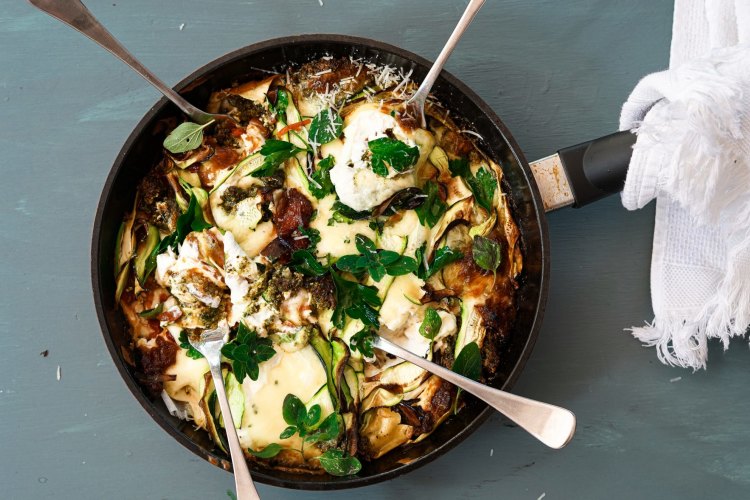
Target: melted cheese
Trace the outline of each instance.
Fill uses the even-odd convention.
[[[402,334],[409,324],[420,321],[416,317],[422,306],[418,304],[424,293],[422,289],[425,282],[412,274],[397,276],[388,291],[380,311],[381,325],[387,329],[383,332],[388,338],[392,334]]]
[[[400,220],[394,224],[385,226],[381,235],[377,243],[379,248],[387,249],[410,256],[414,256],[417,249],[423,245],[427,240],[429,235],[429,229],[421,224],[415,210],[406,210]],[[404,239],[406,239],[406,245],[404,249]]]
[[[307,346],[301,350],[289,353],[280,351],[270,360],[261,364],[259,377],[256,381],[246,378],[242,385],[245,396],[245,411],[238,434],[242,446],[259,450],[271,443],[278,442],[284,447],[299,448],[301,439],[296,435],[286,440],[280,440],[279,436],[287,426],[282,414],[283,401],[287,394],[293,394],[307,403],[326,382],[325,368],[311,346]]]
[[[321,239],[317,248],[317,254],[321,256],[330,255],[335,258],[348,254],[358,253],[355,243],[355,234],[362,234],[371,239],[375,239],[375,232],[370,228],[367,220],[354,221],[349,224],[332,221],[330,226],[329,221],[333,213],[333,204],[336,200],[334,195],[330,195],[319,201],[317,217],[311,221],[310,226],[320,231]]]

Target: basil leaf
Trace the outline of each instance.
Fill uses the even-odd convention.
[[[297,433],[297,427],[293,425],[292,425],[285,428],[280,435],[280,439],[286,439],[291,437],[295,434]]]
[[[301,427],[307,415],[307,410],[303,402],[293,394],[287,394],[283,402],[282,411],[282,415],[285,422],[291,426]]]
[[[463,253],[462,253],[447,246],[444,246],[437,249],[434,254],[433,261],[430,267],[430,276],[447,265],[463,258]]]
[[[474,195],[476,202],[488,211],[492,210],[495,193],[497,189],[497,180],[493,172],[482,167],[478,170],[476,176],[472,174],[470,167],[469,161],[464,158],[449,161],[449,169],[452,176],[461,176],[466,182]]]
[[[202,209],[196,197],[196,193],[191,191],[189,204],[187,210],[177,218],[175,231],[163,239],[158,244],[149,255],[146,261],[143,280],[145,282],[148,277],[156,267],[156,257],[165,251],[169,248],[176,249],[178,245],[182,243],[188,234],[192,231],[201,231],[212,226],[205,221]]]
[[[340,433],[340,427],[338,415],[335,412],[328,415],[319,426],[314,433],[310,434],[305,440],[307,442],[317,443],[318,442],[330,441],[338,437]]]
[[[212,120],[202,126],[192,122],[185,122],[176,127],[165,139],[163,143],[164,148],[174,154],[183,153],[197,148],[202,144],[203,134],[203,129],[214,122],[216,120]]]
[[[322,467],[330,474],[336,476],[346,476],[358,473],[361,469],[361,463],[357,458],[347,455],[344,451],[336,449],[330,449],[318,457]]]
[[[399,256],[399,259],[391,264],[385,266],[387,274],[393,276],[399,276],[407,274],[416,272],[418,265],[415,259],[411,257],[405,256]]]
[[[204,358],[202,354],[189,343],[187,331],[183,330],[180,334],[178,339],[179,341],[179,345],[182,349],[186,349],[187,351],[186,355],[193,359],[199,359]]]
[[[351,281],[345,279],[335,272],[331,272],[336,291],[336,306],[333,313],[332,320],[335,326],[340,329],[344,327],[347,316],[353,319],[360,319],[364,323],[377,329],[379,328],[378,312],[375,308],[381,306],[381,301],[378,295],[377,288],[371,286],[367,286]]]
[[[415,146],[409,146],[400,140],[383,137],[368,142],[368,147],[371,153],[371,166],[373,171],[380,176],[385,177],[389,176],[389,167],[399,172],[403,172],[415,164],[419,157],[419,149]]]
[[[235,378],[241,384],[247,375],[253,380],[257,380],[259,375],[259,364],[272,358],[275,354],[271,339],[259,337],[256,332],[246,327],[243,322],[240,322],[238,329],[236,338],[223,346],[221,353],[232,362],[232,367]]]
[[[468,159],[464,158],[461,158],[453,160],[449,160],[449,171],[453,177],[459,176],[465,178],[473,177],[472,176]]]
[[[287,160],[293,157],[304,150],[287,141],[272,139],[267,139],[259,151],[264,158],[263,164],[250,173],[254,177],[267,177],[273,175],[279,166]]]
[[[428,307],[425,311],[425,315],[422,324],[420,325],[419,332],[422,336],[432,341],[438,333],[442,325],[442,320],[437,311],[433,307]]]
[[[251,454],[259,458],[266,459],[274,457],[283,449],[278,443],[271,443],[261,450],[257,451],[248,448],[247,451]]]
[[[137,314],[142,318],[147,319],[152,319],[156,317],[163,312],[163,303],[159,303],[157,306],[151,309],[143,311]]]
[[[335,110],[328,108],[322,110],[313,118],[309,128],[308,135],[310,142],[316,146],[321,146],[330,142],[338,138],[341,134],[343,127],[343,120]]]
[[[372,345],[373,335],[371,327],[365,326],[351,337],[349,345],[352,350],[358,351],[367,357],[373,357],[374,353]]]
[[[366,259],[362,258],[361,256],[352,254],[343,256],[336,261],[335,265],[339,270],[352,273],[353,274],[357,274],[366,270],[367,270],[367,263]]]
[[[447,205],[440,196],[438,184],[433,181],[428,181],[424,187],[424,191],[426,198],[422,205],[416,208],[415,210],[422,225],[427,225],[431,228],[435,226],[447,209]]]
[[[370,257],[377,253],[377,249],[373,241],[367,237],[361,234],[357,234],[355,237],[355,245],[357,249],[365,256]]]
[[[417,262],[413,258],[401,255],[393,251],[377,249],[373,241],[361,234],[357,234],[355,238],[355,245],[361,253],[357,255],[344,255],[335,263],[338,269],[356,274],[366,271],[374,281],[379,282],[386,274],[396,276],[407,274],[417,270]]]
[[[308,410],[304,419],[304,426],[309,428],[315,426],[320,419],[321,415],[321,408],[319,404],[315,404]]]
[[[453,363],[452,371],[471,379],[478,380],[481,376],[481,355],[480,350],[476,342],[471,342],[463,347]]]
[[[328,272],[329,267],[323,264],[308,250],[297,250],[292,255],[292,259],[290,264],[294,269],[296,271],[307,276],[314,276],[319,277],[324,275]]]
[[[502,256],[500,246],[496,241],[477,235],[473,238],[472,255],[474,261],[480,268],[495,273],[501,262]]]
[[[424,257],[424,253],[426,246],[424,243],[420,248],[416,250],[415,254],[417,265],[416,274],[420,279],[427,280],[441,269],[447,265],[464,257],[462,253],[447,246],[439,247],[434,254],[432,264],[425,262]]]
[[[316,170],[310,176],[313,181],[309,183],[309,190],[317,199],[321,199],[330,194],[334,193],[335,188],[330,178],[330,171],[335,164],[334,156],[329,156],[318,162]]]
[[[493,210],[494,195],[497,188],[497,182],[493,173],[483,167],[477,171],[476,176],[472,178],[469,182],[472,191],[478,204],[484,208],[489,212]]]

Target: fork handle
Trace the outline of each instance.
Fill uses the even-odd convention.
[[[211,363],[210,368],[222,415],[223,414],[226,433],[230,450],[234,474],[237,496],[237,500],[259,500],[260,498],[254,485],[240,444],[227,398],[220,365]]]
[[[138,61],[97,19],[80,0],[28,0],[30,4],[83,34],[113,54],[130,67],[169,99],[184,113],[197,123],[204,124],[213,117],[193,106]]]

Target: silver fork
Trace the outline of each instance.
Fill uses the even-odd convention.
[[[372,346],[414,364],[432,373],[481,399],[509,418],[533,436],[546,445],[552,448],[557,449],[564,447],[572,438],[575,432],[576,424],[576,419],[574,414],[568,410],[547,403],[536,401],[490,387],[465,377],[408,351],[393,343],[375,334]]]
[[[405,104],[409,114],[420,121],[422,129],[426,127],[426,121],[424,112],[426,100],[434,83],[437,79],[441,71],[459,40],[486,0],[471,0],[467,6],[463,14],[451,35],[416,92]]]
[[[221,368],[221,349],[226,344],[227,329],[219,328],[203,332],[198,340],[194,340],[188,337],[190,344],[204,356],[208,363],[210,369],[225,425],[233,468],[237,495],[237,500],[259,500],[259,496],[253,482],[243,453],[241,448],[226,394]]]

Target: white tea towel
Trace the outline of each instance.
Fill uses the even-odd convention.
[[[636,87],[621,110],[620,129],[635,129],[638,136],[622,196],[623,205],[630,210],[641,208],[656,197],[657,203],[651,274],[652,305],[655,315],[653,323],[632,329],[635,336],[648,345],[655,345],[661,362],[685,367],[706,368],[707,338],[720,338],[726,349],[730,337],[744,334],[750,324],[750,0],[676,0],[669,70],[647,76]]]

